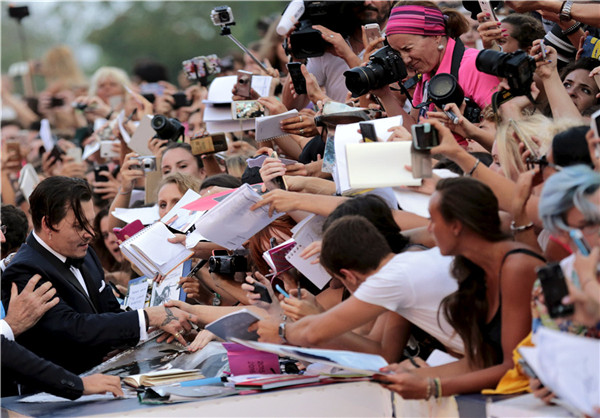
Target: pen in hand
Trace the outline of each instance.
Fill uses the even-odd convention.
[[[199,269],[203,267],[207,262],[207,260],[201,259],[190,271],[185,277],[187,278],[192,277],[197,273]],[[176,290],[179,290],[181,288],[182,284],[183,283],[179,283],[176,288]]]
[[[281,293],[285,298],[290,298],[290,296],[278,283],[275,287],[277,291]]]

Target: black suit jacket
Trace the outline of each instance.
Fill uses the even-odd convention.
[[[25,384],[29,387],[73,400],[79,398],[83,393],[83,383],[81,378],[65,369],[39,357],[19,344],[6,338],[2,334],[1,339],[1,355],[2,376],[1,397],[17,395],[16,384],[13,379],[18,383]]]
[[[35,326],[18,337],[17,341],[32,352],[74,373],[82,373],[100,363],[105,355],[115,348],[134,345],[139,341],[139,319],[136,311],[122,312],[111,288],[104,280],[104,275],[99,259],[90,247],[80,270],[86,279],[87,286],[90,297],[88,297],[70,269],[55,256],[39,244],[31,233],[3,274],[2,281],[2,301],[7,307],[12,281],[17,284],[20,292],[35,273],[42,275],[39,285],[49,280],[57,292],[60,302],[46,313]]]

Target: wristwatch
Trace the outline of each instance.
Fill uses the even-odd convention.
[[[281,322],[279,325],[278,329],[278,333],[279,337],[283,340],[283,344],[287,342],[286,337],[286,322]]]
[[[563,2],[559,15],[559,19],[563,22],[571,20],[571,11],[574,1],[575,0],[568,0]]]

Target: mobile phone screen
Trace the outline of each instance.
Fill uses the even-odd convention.
[[[557,318],[571,315],[574,311],[574,305],[564,305],[561,300],[568,294],[568,290],[562,269],[558,263],[552,263],[537,269],[537,275],[540,281],[542,288],[546,307],[551,318]]]
[[[297,62],[287,63],[288,68],[296,94],[307,94],[306,81],[302,73],[301,68],[301,64]]]

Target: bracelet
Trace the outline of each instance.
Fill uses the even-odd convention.
[[[132,192],[132,190],[125,192],[122,191],[122,188],[119,188],[118,193],[120,195],[130,195]]]
[[[568,36],[574,33],[579,30],[582,25],[582,23],[581,22],[577,22],[565,30],[562,30],[562,35]]]
[[[516,225],[515,221],[512,221],[510,225],[510,229],[513,233],[517,233],[525,231],[533,227],[534,225],[533,221],[525,225],[517,226]]]
[[[475,163],[471,170],[466,174],[465,173],[465,177],[471,177],[477,168],[481,161],[477,158]]]
[[[433,381],[435,385],[435,393],[434,395],[436,399],[438,399],[442,397],[442,393],[441,380],[440,378],[434,378]]]
[[[427,389],[426,393],[425,400],[429,400],[433,391],[431,387],[435,385],[432,378],[428,377],[427,380]]]

